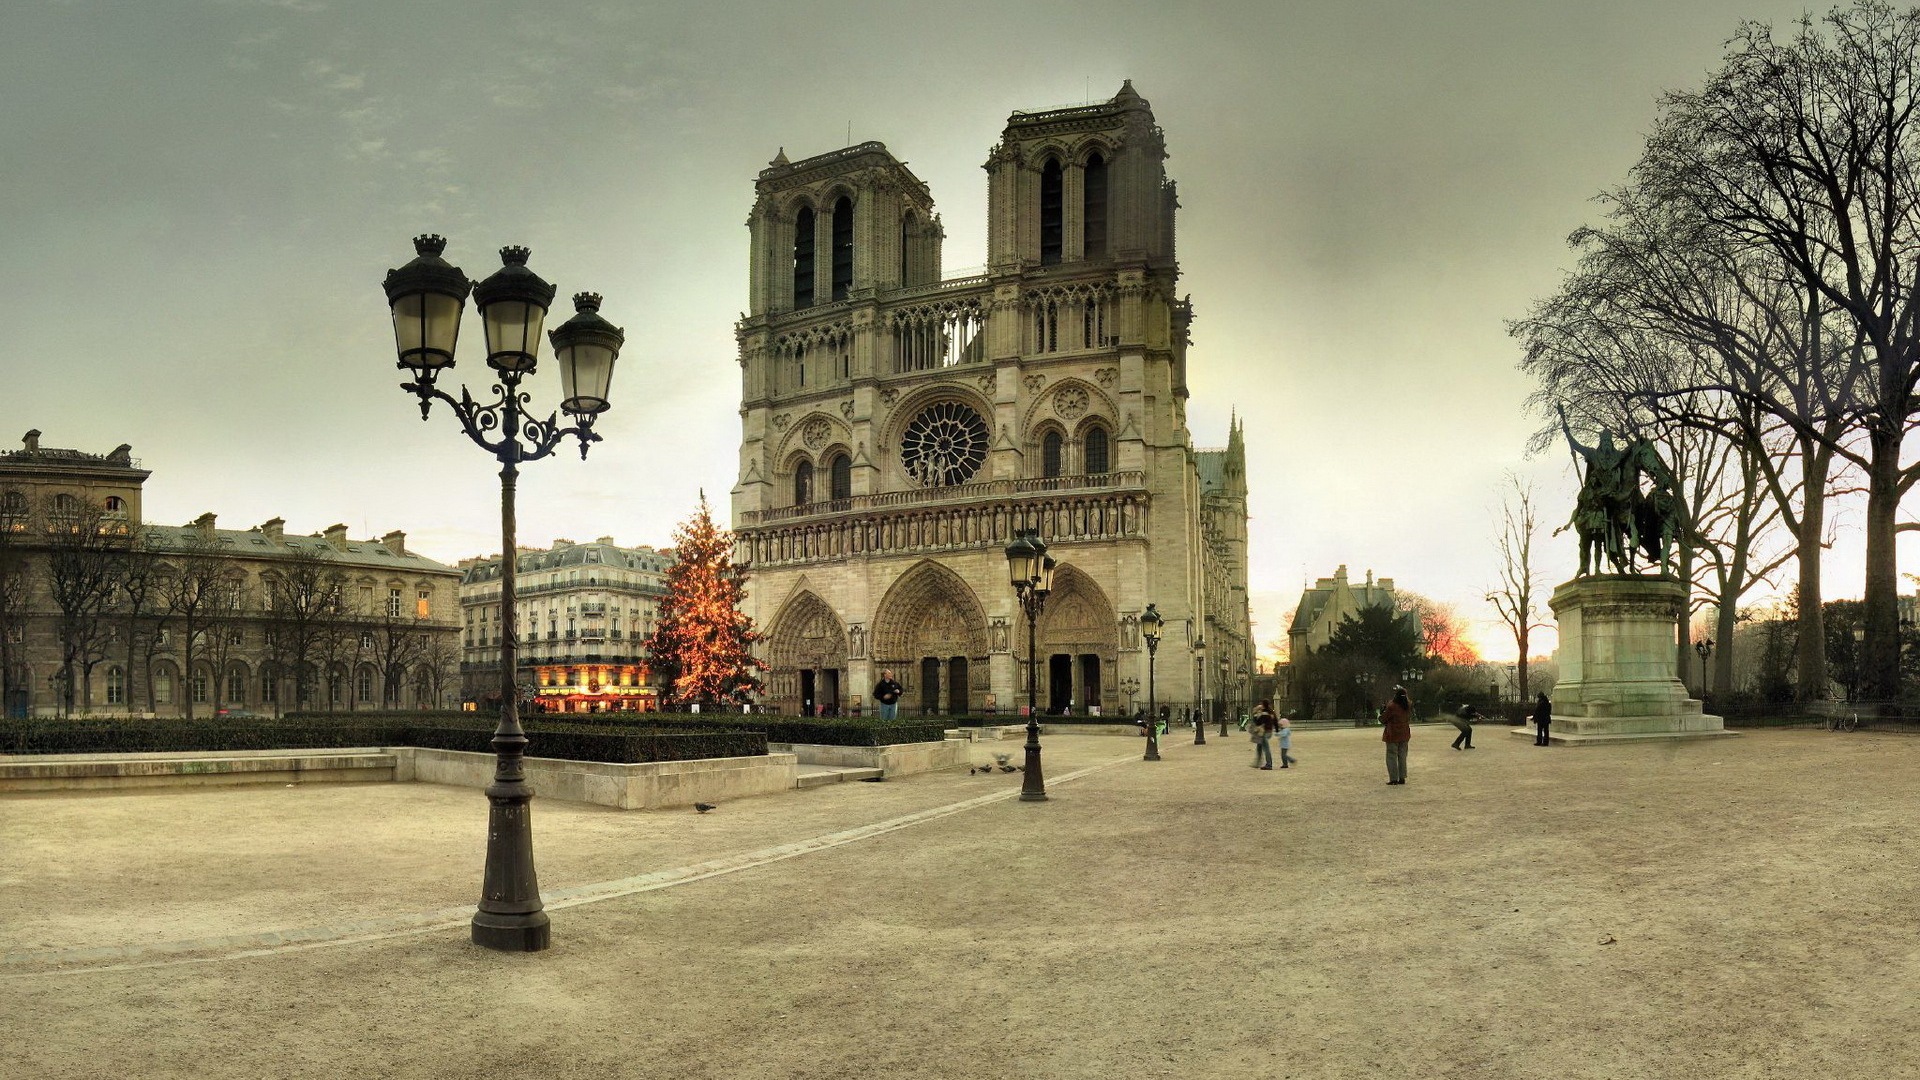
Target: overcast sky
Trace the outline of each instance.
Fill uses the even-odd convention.
[[[102,453],[125,441],[149,470],[147,517],[177,523],[209,510],[234,529],[279,516],[300,533],[344,521],[358,537],[404,528],[413,547],[445,562],[498,550],[497,469],[442,409],[425,425],[399,383],[380,280],[424,230],[449,236],[448,258],[479,279],[505,243],[531,246],[531,266],[567,294],[591,288],[628,336],[597,448],[528,466],[520,484],[520,539],[664,544],[703,488],[724,516],[736,471],[739,379],[731,327],[746,303],[746,228],[755,175],[781,146],[795,159],[878,138],[928,183],[945,222],[947,272],[984,263],[985,158],[1010,112],[1108,98],[1129,76],[1163,125],[1181,198],[1179,260],[1196,308],[1189,421],[1197,446],[1222,445],[1231,408],[1248,421],[1255,634],[1276,639],[1303,582],[1347,565],[1460,607],[1490,657],[1512,656],[1481,598],[1494,579],[1491,516],[1507,469],[1537,481],[1550,527],[1565,520],[1573,482],[1564,452],[1524,460],[1526,386],[1502,323],[1554,288],[1568,260],[1564,240],[1635,159],[1662,89],[1698,84],[1742,18],[1791,21],[1805,5],[1764,0],[1155,3],[991,0],[955,5],[238,0],[163,0],[134,4],[10,0],[0,16],[0,346],[6,361],[0,440],[39,427],[47,444]],[[1844,534],[1827,573],[1832,595],[1859,593],[1859,558]],[[1551,582],[1570,575],[1575,552],[1566,536],[1547,545]],[[535,385],[536,405],[558,404],[551,369]],[[456,375],[485,367],[466,349]]]

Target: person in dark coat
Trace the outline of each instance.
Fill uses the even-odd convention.
[[[882,679],[875,685],[873,694],[880,707],[880,718],[885,721],[895,721],[898,716],[898,703],[905,690],[895,679],[891,670],[882,670]]]
[[[1473,721],[1484,718],[1472,704],[1463,704],[1451,720],[1459,733],[1451,745],[1454,750],[1472,749]]]
[[[1536,727],[1536,746],[1549,746],[1549,731],[1551,719],[1551,702],[1546,694],[1540,693],[1532,716],[1532,720]]]
[[[1395,687],[1392,700],[1381,712],[1389,785],[1405,785],[1407,774],[1408,746],[1410,739],[1411,704],[1404,687]]]

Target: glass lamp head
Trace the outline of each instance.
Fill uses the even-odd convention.
[[[1009,579],[1016,591],[1031,586],[1038,558],[1034,550],[1030,533],[1019,529],[1005,551],[1009,566]]]
[[[608,392],[614,364],[624,343],[624,332],[598,314],[602,296],[583,291],[573,297],[577,314],[548,334],[562,375],[562,410],[577,416],[593,416],[609,408]]]
[[[1142,633],[1148,641],[1157,642],[1161,636],[1164,621],[1157,611],[1156,605],[1150,603],[1140,617],[1140,625]]]
[[[443,260],[446,238],[433,234],[424,234],[415,238],[416,258],[400,268],[389,270],[383,283],[392,314],[399,367],[413,372],[420,380],[430,385],[440,369],[454,365],[454,353],[464,303],[473,286],[460,269]]]
[[[474,300],[483,320],[488,352],[487,363],[502,374],[531,374],[536,366],[541,331],[556,288],[525,266],[531,251],[526,247],[510,246],[501,249],[502,268],[473,287]]]

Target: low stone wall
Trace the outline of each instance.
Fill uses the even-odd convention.
[[[790,753],[772,753],[762,756],[704,759],[688,761],[624,764],[540,758],[525,758],[525,773],[537,797],[589,803],[625,809],[652,809],[689,806],[696,802],[714,803],[793,789],[796,785],[796,756]],[[492,782],[495,760],[492,754],[420,748],[397,748],[396,752],[411,758],[397,778],[483,789]]]
[[[0,793],[279,783],[350,782],[388,782],[399,778],[407,751],[373,748],[335,750],[192,752],[132,754],[0,755]]]
[[[879,768],[886,777],[904,776],[957,767],[968,762],[967,741],[962,739],[948,739],[938,742],[925,742],[866,747],[817,744],[769,744],[769,751],[794,754],[798,763],[850,768]]]

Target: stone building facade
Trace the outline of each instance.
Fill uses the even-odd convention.
[[[1152,602],[1167,623],[1155,666],[1159,700],[1182,703],[1222,696],[1218,671],[1253,670],[1248,616],[1244,446],[1236,423],[1223,450],[1196,451],[1186,425],[1190,302],[1176,294],[1175,185],[1166,175],[1163,131],[1129,82],[1109,102],[1013,115],[988,158],[988,268],[978,277],[941,278],[942,226],[928,188],[880,143],[868,142],[794,163],[783,152],[759,175],[751,214],[750,309],[737,328],[742,378],[740,476],[731,498],[739,555],[751,568],[747,606],[763,635],[770,704],[787,709],[860,708],[883,668],[906,685],[909,713],[1012,713],[1025,703],[1026,627],[1008,580],[1005,550],[1016,529],[1037,528],[1060,566],[1037,632],[1037,704],[1049,712],[1117,711],[1144,702],[1148,673],[1138,616]]]
[[[587,545],[559,539],[550,549],[520,548],[516,568],[516,597],[521,625],[520,681],[537,709],[555,712],[644,711],[657,707],[659,693],[650,680],[643,642],[653,631],[673,554],[650,547],[622,547],[603,537]],[[467,701],[497,700],[501,639],[501,558],[463,559],[460,595],[463,627],[463,669]]]
[[[1393,607],[1396,603],[1394,579],[1376,578],[1370,570],[1361,584],[1350,581],[1347,565],[1338,566],[1333,576],[1318,578],[1311,587],[1303,588],[1288,629],[1290,663],[1281,665],[1277,671],[1276,700],[1297,710],[1305,704],[1301,697],[1304,691],[1294,673],[1292,662],[1328,644],[1336,627],[1345,619],[1357,615],[1363,608],[1380,606]]]
[[[98,713],[169,716],[239,710],[273,713],[294,709],[369,709],[450,705],[457,691],[457,571],[407,549],[403,532],[393,531],[378,540],[351,541],[343,524],[306,536],[288,536],[279,518],[247,530],[219,529],[211,512],[182,527],[142,521],[143,470],[124,444],[104,456],[41,446],[35,430],[19,451],[0,453],[0,562],[19,570],[13,604],[0,599],[0,634],[6,638],[4,711],[9,716],[52,715],[65,707]],[[102,575],[100,599],[85,606],[58,598],[56,583],[55,552],[81,528],[105,540],[67,563]],[[306,559],[318,563],[308,591],[321,591],[296,632],[288,629],[292,568]],[[296,665],[286,643],[297,632],[305,658]],[[196,590],[179,585],[197,574],[206,584]],[[145,586],[137,592],[127,584],[137,572]],[[0,591],[8,588],[9,569],[0,568]]]

